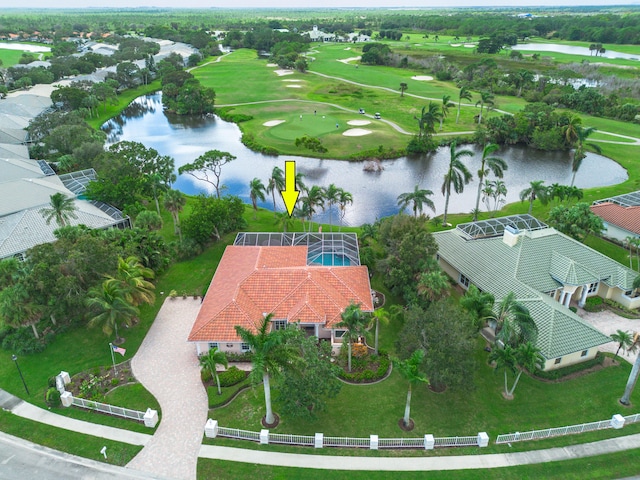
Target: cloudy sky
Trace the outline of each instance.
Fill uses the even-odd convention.
[[[640,0],[519,0],[515,2],[511,0],[449,0],[445,2],[432,0],[235,0],[231,1],[211,0],[63,0],[54,3],[49,0],[23,0],[15,4],[16,7],[39,8],[128,7],[147,6],[192,8],[190,7],[247,8],[306,8],[357,7],[365,8],[378,7],[441,7],[516,6],[523,7],[529,6],[594,5],[640,5]]]

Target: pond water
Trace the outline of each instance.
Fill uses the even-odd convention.
[[[229,152],[238,158],[222,168],[221,183],[226,186],[225,193],[237,195],[249,204],[249,182],[256,176],[266,184],[274,165],[284,169],[284,160],[296,160],[297,171],[304,173],[306,185],[327,186],[332,183],[352,194],[354,203],[346,208],[344,225],[361,225],[398,212],[397,197],[401,193],[413,191],[415,184],[432,191],[437,214],[443,214],[444,197],[441,193],[441,186],[449,161],[449,148],[441,148],[436,153],[416,158],[404,157],[383,162],[384,171],[377,173],[363,172],[363,163],[290,156],[267,156],[251,151],[240,142],[241,132],[236,124],[223,121],[217,117],[196,117],[171,115],[163,112],[160,93],[138,98],[119,116],[102,125],[112,143],[125,140],[139,142],[175,159],[176,168],[191,162],[206,151],[213,149]],[[502,148],[496,155],[507,160],[509,167],[504,179],[508,190],[507,202],[518,201],[519,194],[532,180],[544,180],[547,185],[558,183],[568,185],[571,181],[571,158],[568,152],[544,152],[523,148]],[[616,163],[603,156],[588,153],[576,177],[576,187],[592,187],[616,184],[627,180],[626,171]],[[461,194],[451,195],[449,212],[469,212],[474,208],[478,181],[474,179]],[[180,175],[173,187],[188,194],[214,193],[213,187],[188,175]],[[477,149],[475,157],[463,159],[474,176],[480,166],[481,151]],[[326,211],[313,218],[325,222],[329,221],[329,212]],[[274,208],[269,195],[260,205],[267,208]],[[331,215],[334,224],[338,224],[338,212],[335,206]],[[285,209],[278,194],[276,198],[279,211]],[[480,209],[487,209],[481,202]]]
[[[0,42],[0,49],[14,50],[25,51],[35,53],[41,53],[50,52],[52,48],[44,46],[20,43],[8,43]]]
[[[518,44],[511,47],[512,50],[521,51],[531,51],[554,52],[567,54],[591,56],[595,59],[602,57],[611,59],[616,58],[623,59],[640,60],[640,54],[629,54],[606,49],[605,53],[595,56],[594,52],[591,52],[588,47],[582,47],[557,44],[555,44],[523,43],[525,44]]]

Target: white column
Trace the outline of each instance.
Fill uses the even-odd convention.
[[[564,304],[564,300],[565,300],[566,293],[563,288],[563,290],[561,290],[559,300],[558,298],[559,303]]]
[[[572,297],[572,292],[566,292],[566,296],[564,304],[567,308],[569,308],[571,299]]]
[[[584,307],[586,301],[589,285],[584,285],[583,284],[581,297],[578,303],[578,304],[580,307]]]

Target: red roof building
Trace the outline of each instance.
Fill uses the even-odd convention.
[[[609,202],[595,204],[590,206],[591,211],[602,219],[605,224],[606,234],[608,236],[623,241],[629,236],[634,237],[640,236],[640,206],[635,205],[631,206],[624,206],[617,203]]]
[[[227,352],[240,352],[248,350],[235,331],[236,324],[253,331],[264,316],[273,312],[273,328],[282,328],[288,323],[298,322],[309,334],[339,344],[344,331],[335,327],[341,320],[341,314],[350,303],[360,304],[362,311],[374,311],[367,266],[353,265],[341,265],[327,266],[310,262],[309,245],[271,246],[244,246],[234,245],[227,247],[212,280],[188,339],[196,344],[198,355],[215,346]]]

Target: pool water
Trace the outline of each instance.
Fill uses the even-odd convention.
[[[309,259],[309,263],[314,264],[326,266],[350,266],[351,264],[349,258],[343,255],[332,253],[323,253],[310,258]]]

